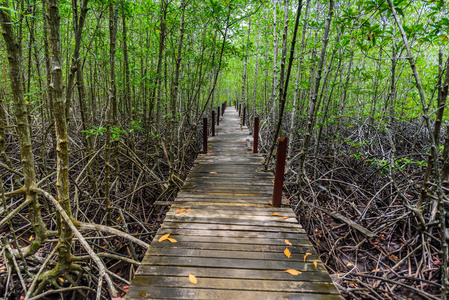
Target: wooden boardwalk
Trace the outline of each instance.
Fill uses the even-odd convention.
[[[185,183],[168,213],[162,226],[158,231],[131,284],[127,299],[342,299],[293,212],[290,208],[274,208],[269,203],[273,189],[273,174],[262,172],[263,156],[253,153],[247,146],[246,140],[251,137],[247,128],[240,130],[238,113],[231,107],[226,110],[225,116],[218,129],[218,136],[209,138],[209,153],[200,154]],[[283,270],[292,269],[302,272],[298,275],[291,275]],[[192,283],[189,279],[189,273],[196,276],[197,284]],[[159,239],[169,233],[173,241]],[[292,254],[289,259],[284,252],[287,247]]]

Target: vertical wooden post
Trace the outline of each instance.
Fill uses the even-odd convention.
[[[222,117],[224,114],[224,109],[225,111],[224,103],[222,103]]]
[[[217,107],[217,127],[219,125],[220,115],[220,107]]]
[[[259,129],[259,117],[255,117],[254,124],[253,141],[253,153],[258,153],[258,147]]]
[[[285,163],[286,158],[287,138],[286,136],[283,136],[278,139],[277,151],[276,164],[275,177],[273,195],[273,207],[279,207],[281,206],[283,186],[284,179]]]
[[[207,122],[207,118],[203,118],[203,153],[206,154],[207,154],[207,139],[208,133]]]
[[[215,136],[215,111],[212,111],[212,115],[211,126],[212,136]]]
[[[241,116],[241,106],[243,105],[239,104],[239,110],[238,108],[239,116]]]
[[[243,123],[242,121],[243,126],[245,126],[246,112],[246,106],[244,106],[243,109]]]

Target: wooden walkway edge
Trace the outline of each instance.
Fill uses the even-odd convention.
[[[182,189],[171,207],[162,226],[158,231],[133,279],[126,299],[342,299],[293,212],[290,208],[275,208],[269,204],[273,190],[273,174],[262,172],[263,155],[253,153],[247,146],[246,140],[251,137],[247,128],[240,129],[238,114],[229,106],[218,129],[218,135],[209,139],[209,153],[199,155]],[[283,271],[293,269],[302,272],[296,276]],[[192,283],[189,279],[189,273],[196,277],[197,284]],[[159,242],[159,239],[170,232],[169,238]],[[285,253],[286,248],[292,255],[288,258]]]

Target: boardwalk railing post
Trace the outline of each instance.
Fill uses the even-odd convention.
[[[242,106],[243,105],[239,104],[239,110],[238,108],[239,116],[241,116],[241,110]]]
[[[203,153],[206,154],[207,154],[207,139],[208,133],[207,122],[207,118],[203,118]]]
[[[220,107],[217,107],[217,127],[219,125],[220,115]]]
[[[224,103],[222,103],[222,117],[224,115],[225,107],[224,108]]]
[[[243,123],[242,121],[243,126],[245,126],[246,112],[246,106],[244,106],[243,109]]]
[[[259,117],[255,117],[254,123],[253,142],[253,153],[258,153],[258,147],[259,129]]]
[[[282,135],[278,140],[276,160],[276,164],[275,177],[273,195],[273,207],[279,207],[281,206],[283,186],[286,155],[287,141],[287,137]]]
[[[211,126],[212,136],[215,136],[215,111],[212,111],[212,115]]]

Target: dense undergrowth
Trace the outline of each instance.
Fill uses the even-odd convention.
[[[124,136],[116,140],[116,149],[117,153],[114,157],[114,178],[111,188],[112,213],[111,218],[112,223],[108,224],[104,202],[104,147],[100,147],[93,156],[84,156],[84,137],[74,132],[70,133],[71,147],[71,161],[70,176],[71,184],[70,197],[74,217],[80,222],[106,225],[130,234],[140,240],[149,244],[163,221],[168,206],[153,205],[156,200],[172,200],[180,187],[176,185],[168,186],[169,167],[163,152],[157,144],[158,140],[153,138],[153,144],[148,144],[143,129],[136,137],[133,152],[128,145]],[[46,269],[53,269],[57,263],[55,248],[58,241],[54,207],[44,199],[40,199],[44,221],[50,233],[49,238],[34,256],[16,260],[20,272],[12,265],[6,266],[6,261],[0,262],[0,297],[7,299],[24,299],[25,293],[18,274],[22,277],[28,289],[42,266],[46,264]],[[83,233],[84,237],[102,260],[113,280],[120,295],[124,296],[128,289],[129,283],[145,253],[146,249],[114,234],[89,230]],[[76,238],[73,247],[73,254],[78,265],[82,268],[82,272],[74,271],[58,278],[52,285],[61,288],[65,288],[69,290],[58,293],[49,285],[43,286],[40,293],[49,292],[48,296],[40,299],[77,299],[82,295],[93,298],[98,287],[98,277],[97,270],[79,242]],[[32,145],[35,150],[37,176],[40,180],[38,186],[50,193],[55,193],[56,163],[51,139],[49,137],[43,141],[36,138]],[[0,228],[0,232],[9,232],[16,237],[7,240],[3,237],[3,242],[10,245],[11,249],[28,247],[35,238],[30,226],[30,210],[25,208],[11,219],[11,225],[5,224]],[[20,165],[17,136],[11,131],[6,136],[6,153],[16,168]],[[180,179],[184,179],[197,155],[199,147],[199,139],[195,139],[187,153],[184,167],[180,173]],[[20,177],[15,177],[13,173],[2,173],[3,187],[5,191],[13,190],[22,184]],[[88,164],[93,166],[95,183],[89,182],[86,170]],[[20,206],[20,199],[11,199],[7,202],[9,211]],[[33,126],[33,136],[41,136],[40,126]],[[97,134],[95,143],[104,144],[104,135]]]
[[[439,299],[441,285],[440,276],[440,260],[441,238],[434,212],[434,201],[423,203],[423,217],[428,227],[423,231],[419,218],[414,210],[419,200],[429,152],[427,132],[418,120],[392,122],[390,131],[394,132],[391,144],[384,126],[369,120],[352,120],[345,120],[347,124],[362,124],[358,125],[332,125],[325,127],[319,141],[313,140],[310,155],[306,162],[306,175],[303,182],[298,182],[298,159],[294,157],[288,164],[284,189],[291,206],[297,213],[301,224],[305,227],[310,238],[343,296],[348,299]],[[262,135],[266,149],[271,142],[268,127]],[[301,146],[301,138],[294,145],[294,153],[299,153]]]

